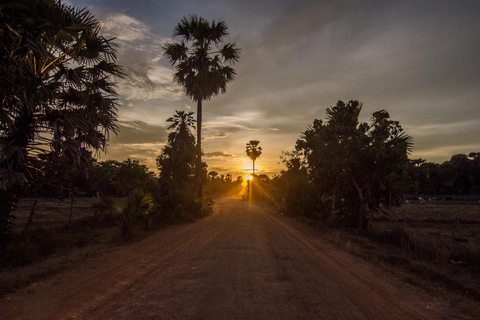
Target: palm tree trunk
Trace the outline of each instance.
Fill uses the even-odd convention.
[[[197,103],[197,153],[196,172],[198,187],[198,198],[203,199],[203,187],[201,175],[202,169],[201,147],[201,143],[202,113],[202,100],[198,100]]]
[[[253,175],[255,175],[255,160],[253,160]]]

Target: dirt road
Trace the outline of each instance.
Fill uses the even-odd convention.
[[[83,264],[75,270],[61,274],[2,298],[0,302],[0,318],[5,319],[433,319],[446,318],[438,304],[425,296],[407,289],[396,280],[391,280],[377,268],[358,258],[339,251],[320,238],[306,226],[294,223],[273,211],[236,199],[217,200],[214,215],[193,224],[174,226],[161,231],[142,242],[119,248]]]

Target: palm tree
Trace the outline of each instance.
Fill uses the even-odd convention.
[[[170,129],[175,129],[177,133],[185,130],[191,127],[195,128],[195,122],[196,122],[193,118],[193,116],[194,112],[192,112],[186,113],[184,110],[180,111],[176,110],[176,112],[173,117],[169,118],[165,121],[173,123],[167,128]]]
[[[255,163],[256,159],[260,156],[262,152],[262,148],[258,146],[260,142],[261,141],[255,140],[250,140],[246,145],[246,152],[249,157],[253,160],[253,176],[255,173]]]
[[[205,19],[196,15],[191,15],[182,19],[175,28],[173,35],[182,37],[181,43],[168,43],[163,47],[165,55],[176,69],[174,76],[174,81],[183,86],[187,96],[197,102],[197,150],[196,173],[199,184],[198,196],[203,198],[203,189],[201,181],[202,164],[201,155],[202,104],[203,101],[208,100],[213,96],[226,92],[227,84],[235,79],[236,71],[230,66],[239,60],[240,49],[236,48],[236,43],[229,43],[223,44],[224,38],[228,36],[227,25],[222,20],[209,22]]]
[[[0,116],[0,246],[8,232],[12,211],[21,188],[31,189],[35,182],[46,179],[44,175],[46,165],[54,163],[60,155],[65,155],[74,166],[81,167],[92,155],[91,149],[98,152],[106,149],[109,132],[116,132],[116,94],[113,81],[115,77],[123,77],[122,68],[115,64],[116,50],[113,41],[100,35],[100,24],[87,9],[78,9],[55,0],[17,0],[4,3],[0,6],[0,55],[2,59],[0,66],[0,95],[2,99]]]

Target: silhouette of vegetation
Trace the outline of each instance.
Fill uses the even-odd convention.
[[[196,154],[195,143],[195,139],[189,128],[195,129],[195,120],[193,120],[193,112],[187,113],[184,111],[176,111],[174,117],[167,118],[167,122],[173,123],[167,129],[175,129],[168,136],[168,140],[167,144],[163,149],[161,155],[157,157],[157,165],[160,172],[160,180],[168,185],[169,189],[174,193],[185,186],[188,182],[193,182]]]
[[[236,43],[229,43],[223,44],[224,38],[228,36],[227,25],[222,20],[209,22],[205,19],[194,14],[183,18],[174,29],[173,36],[180,36],[182,39],[181,43],[167,43],[164,47],[164,53],[172,65],[176,66],[176,71],[173,80],[184,87],[186,95],[197,102],[197,155],[196,170],[199,198],[203,197],[202,169],[203,171],[201,146],[202,138],[201,134],[202,124],[202,102],[220,93],[225,93],[228,83],[234,80],[236,74],[231,65],[239,61],[240,49],[236,48]]]
[[[248,156],[252,159],[253,163],[253,165],[252,174],[255,175],[255,162],[258,157],[262,154],[262,148],[258,146],[260,142],[261,141],[255,140],[250,140],[246,145],[246,152]]]
[[[115,42],[100,35],[100,24],[88,10],[76,8],[53,0],[17,0],[3,3],[0,9],[0,52],[1,60],[0,95],[3,99],[0,116],[0,247],[9,238],[12,216],[20,191],[34,187],[35,180],[44,178],[45,167],[52,165],[61,154],[74,166],[81,167],[87,158],[92,156],[90,149],[101,151],[106,149],[109,132],[116,132],[116,95],[113,79],[124,76],[121,67],[116,64]]]
[[[423,195],[443,196],[448,195],[480,195],[480,153],[476,152],[472,152],[468,154],[455,154],[447,161],[440,164],[430,162],[420,159],[415,160],[410,171],[410,178],[413,185],[405,191],[414,196]]]
[[[151,194],[142,190],[137,189],[130,193],[126,200],[119,205],[118,209],[120,213],[122,222],[122,233],[123,237],[127,239],[131,238],[133,234],[133,230],[135,219],[140,219],[143,221],[145,230],[148,231],[151,225],[153,212],[154,200]]]
[[[98,192],[106,196],[123,197],[127,197],[134,189],[146,190],[154,194],[157,183],[154,173],[148,170],[147,166],[140,164],[138,160],[132,160],[129,158],[122,162],[114,160],[109,160],[101,162],[95,162],[87,169],[87,181],[84,190],[85,195],[92,196],[96,196]]]
[[[184,111],[176,111],[175,115],[167,119],[167,122],[173,123],[168,128],[175,130],[169,133],[167,145],[162,149],[162,153],[157,158],[157,165],[160,172],[159,182],[160,186],[160,193],[156,196],[159,198],[158,202],[163,203],[173,215],[171,220],[185,220],[192,219],[200,215],[203,209],[202,199],[196,199],[194,193],[195,187],[197,182],[195,168],[196,155],[195,139],[190,130],[195,128],[195,121],[193,118],[193,112],[187,113]],[[206,179],[206,164],[202,162],[202,172],[201,172],[202,184]],[[208,201],[204,204],[208,207]]]
[[[405,134],[399,123],[390,119],[389,114],[384,110],[373,113],[370,123],[358,121],[362,106],[359,102],[354,100],[347,103],[340,101],[334,106],[327,109],[326,121],[316,119],[312,125],[308,127],[296,144],[296,153],[287,154],[284,159],[288,169],[283,175],[293,176],[296,182],[303,181],[307,186],[296,189],[297,193],[302,191],[301,200],[289,207],[298,207],[300,203],[303,212],[313,217],[332,218],[332,213],[337,212],[337,223],[347,226],[357,226],[359,230],[366,229],[370,215],[379,209],[381,202],[390,205],[398,205],[403,201],[402,190],[403,177],[406,173],[408,162],[408,153],[413,146],[411,137]],[[304,181],[305,169],[308,173],[308,181]],[[307,198],[312,198],[316,201],[308,203]],[[295,191],[286,192],[287,196]]]
[[[238,196],[243,195],[244,188],[242,185],[243,181],[243,177],[239,176],[234,180],[232,174],[220,175],[214,171],[210,171],[208,174],[208,179],[206,189],[212,196]]]

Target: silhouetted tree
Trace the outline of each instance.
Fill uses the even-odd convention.
[[[116,94],[112,78],[123,77],[122,68],[115,64],[116,52],[114,43],[100,35],[100,24],[89,11],[73,7],[54,0],[16,0],[2,3],[0,7],[0,56],[2,60],[0,66],[0,95],[3,99],[0,114],[0,244],[4,243],[18,194],[22,188],[26,188],[38,177],[42,178],[43,165],[37,155],[49,153],[50,163],[54,163],[57,156],[63,153],[75,167],[81,165],[83,157],[92,155],[86,149],[105,150],[109,132],[116,132]]]
[[[138,160],[132,160],[129,158],[122,162],[114,160],[109,160],[93,164],[88,170],[88,179],[89,189],[87,193],[95,195],[98,191],[105,195],[120,197],[124,197],[136,189],[148,191],[152,192],[152,190],[156,180],[154,173],[148,170],[147,166],[140,164]]]
[[[246,145],[246,152],[248,156],[252,159],[253,163],[253,169],[252,171],[254,176],[255,172],[255,162],[258,157],[260,157],[260,156],[262,152],[262,148],[258,146],[260,142],[261,141],[255,140],[250,140]]]
[[[231,65],[238,61],[240,49],[236,48],[236,43],[223,44],[224,38],[228,36],[227,25],[222,20],[209,23],[206,19],[193,15],[183,18],[174,30],[173,36],[179,36],[183,39],[181,43],[168,43],[163,47],[164,53],[169,59],[170,63],[176,66],[176,71],[174,75],[174,81],[183,86],[187,96],[197,102],[197,154],[196,171],[198,186],[198,196],[202,199],[203,193],[201,149],[202,109],[202,102],[209,99],[213,96],[226,92],[227,83],[233,81],[236,74]]]
[[[359,229],[365,228],[368,221],[365,217],[366,212],[376,210],[381,202],[387,202],[393,198],[398,204],[401,194],[399,179],[403,178],[408,162],[408,153],[413,146],[411,137],[405,134],[399,123],[390,119],[388,113],[384,110],[373,113],[370,123],[360,123],[358,119],[362,106],[358,101],[351,101],[346,104],[340,100],[335,106],[327,108],[327,121],[317,120],[303,133],[303,138],[297,141],[296,149],[302,152],[306,158],[312,181],[323,194],[330,196],[334,204],[340,199],[344,199],[343,205],[350,208],[349,212],[356,213],[357,217],[357,225]]]
[[[191,182],[194,175],[194,170],[196,154],[195,145],[195,139],[189,128],[195,128],[193,116],[193,112],[187,113],[183,111],[176,111],[174,117],[167,118],[167,122],[172,122],[168,129],[175,129],[168,136],[168,143],[163,149],[161,154],[157,158],[157,165],[160,171],[160,182],[167,186],[169,192],[175,195],[188,183]]]

